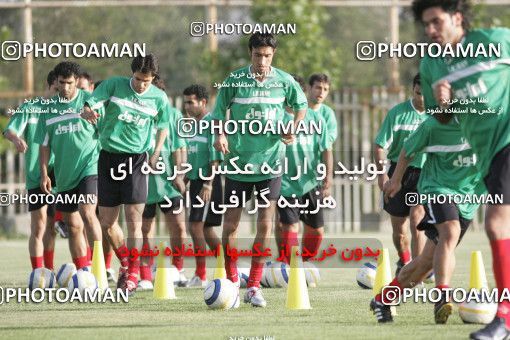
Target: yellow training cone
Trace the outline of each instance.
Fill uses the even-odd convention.
[[[102,241],[94,241],[93,253],[92,264],[91,272],[95,277],[98,283],[98,287],[103,291],[108,288],[108,283],[106,270],[103,251],[102,245]]]
[[[165,255],[166,244],[163,242],[160,243],[160,251],[157,260],[157,266],[154,284],[153,297],[157,299],[176,299],[175,292],[173,282],[173,278],[171,278],[171,272],[169,267],[166,262],[168,262]]]
[[[296,256],[296,252],[299,250],[298,246],[293,246],[291,252],[290,270],[289,279],[287,290],[287,296],[286,305],[287,309],[297,310],[302,309],[311,309],[308,292],[304,270],[302,260],[300,256]]]
[[[374,282],[373,292],[374,296],[381,293],[382,288],[390,283],[392,279],[390,266],[389,253],[388,249],[384,248],[378,258],[378,263],[376,271],[375,284]]]
[[[224,264],[223,247],[219,245],[218,249],[218,253],[216,259],[216,265],[214,273],[214,279],[226,279],[226,272]]]
[[[470,280],[470,289],[475,289],[479,290],[484,289],[488,289],[488,284],[482,257],[481,251],[472,251],[471,256]]]

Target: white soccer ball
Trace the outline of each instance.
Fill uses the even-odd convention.
[[[59,286],[64,288],[68,286],[69,282],[74,274],[77,272],[76,267],[74,263],[67,263],[62,265],[57,273],[56,277],[57,283],[58,281]]]
[[[318,284],[320,280],[320,274],[319,270],[314,264],[307,261],[303,263],[303,264],[305,275],[306,280],[308,287],[313,287],[313,288],[317,287]]]
[[[289,278],[290,266],[283,262],[273,262],[267,269],[265,273],[266,275],[266,280],[268,287],[272,288],[283,287],[287,287]]]
[[[266,262],[265,262],[263,267],[261,279],[260,284],[264,287],[268,288],[270,287],[268,281],[267,282],[268,272],[269,271],[268,269],[273,263],[272,261],[268,261]]]
[[[233,308],[239,298],[237,288],[234,283],[227,279],[215,279],[208,283],[204,291],[204,300],[207,306],[212,309],[219,309],[224,310],[228,309]]]
[[[251,265],[247,262],[239,261],[237,265],[238,275],[240,282],[240,287],[242,288],[246,288],[248,283]]]
[[[489,324],[494,318],[496,314],[498,305],[495,303],[481,302],[471,301],[469,302],[463,302],[459,307],[459,314],[464,323]]]
[[[30,275],[29,274],[28,285],[29,289],[42,288],[54,288],[56,285],[56,281],[55,274],[50,270],[46,268],[37,268],[32,271]]]
[[[73,291],[76,289],[78,289],[81,295],[84,295],[85,291],[92,293],[98,288],[98,283],[95,277],[92,273],[85,270],[78,270],[70,279],[67,287],[69,291]]]
[[[358,271],[356,277],[357,282],[360,287],[366,289],[372,289],[374,285],[375,281],[377,264],[370,262],[366,262],[368,263],[364,263],[362,267],[358,269]]]

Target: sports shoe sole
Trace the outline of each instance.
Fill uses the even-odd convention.
[[[449,303],[446,303],[438,309],[435,313],[435,323],[438,324],[446,324],[447,321],[449,317],[453,312],[453,305],[450,301]]]

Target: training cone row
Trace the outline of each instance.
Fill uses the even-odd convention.
[[[302,261],[301,257],[296,255],[298,248],[297,246],[293,246],[291,252],[290,271],[288,284],[287,291],[286,308],[289,309],[294,310],[311,309],[309,298],[307,285]]]
[[[223,249],[221,246],[217,248],[219,249],[216,259],[216,265],[214,273],[214,279],[226,279],[226,272],[224,262]]]
[[[165,252],[166,244],[162,242],[160,245],[160,251],[157,260],[157,266],[154,284],[153,297],[157,299],[167,300],[176,298],[174,286],[174,278],[171,277],[171,272],[166,260]]]
[[[98,287],[104,292],[108,287],[108,283],[103,251],[102,245],[102,241],[94,241],[93,252],[91,272],[95,277],[98,283]]]
[[[488,284],[487,280],[484,266],[481,251],[472,251],[471,256],[470,279],[470,289],[482,290],[483,289],[488,289]]]

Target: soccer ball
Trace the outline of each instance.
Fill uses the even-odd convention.
[[[267,280],[268,274],[267,274],[269,270],[268,268],[272,265],[273,262],[272,261],[268,261],[265,263],[264,264],[261,279],[260,283],[261,283],[262,286],[267,288],[270,287],[268,282]]]
[[[91,294],[98,288],[98,284],[96,279],[94,275],[90,272],[83,270],[78,270],[70,279],[67,287],[69,291],[73,291],[77,288],[82,296],[88,290]]]
[[[239,279],[240,281],[240,287],[242,288],[246,288],[249,279],[250,269],[250,264],[246,262],[238,262],[237,266]]]
[[[224,310],[229,309],[234,307],[239,297],[238,293],[237,288],[234,283],[227,279],[215,279],[208,283],[204,291],[204,300],[207,306],[212,309],[219,309]]]
[[[281,287],[287,287],[288,282],[289,278],[289,274],[290,268],[286,263],[282,262],[274,262],[269,266],[265,272],[266,277],[266,281],[268,285],[268,287],[272,288]]]
[[[57,273],[56,278],[57,281],[60,287],[67,287],[72,276],[77,273],[76,267],[74,263],[67,263],[62,265]]]
[[[56,286],[56,282],[55,275],[52,271],[46,268],[35,268],[31,273],[28,280],[28,288],[32,290],[36,288],[52,288]]]
[[[303,263],[303,264],[305,275],[306,280],[308,287],[313,287],[313,288],[317,287],[318,283],[320,280],[320,274],[319,270],[314,264],[307,261]]]
[[[358,270],[356,277],[357,282],[360,287],[366,289],[372,289],[374,285],[377,265],[375,263],[367,262],[368,263],[364,263],[362,267]]]
[[[469,302],[463,302],[459,307],[459,314],[464,323],[489,324],[494,318],[496,314],[498,305],[495,303],[481,302],[471,301]]]

